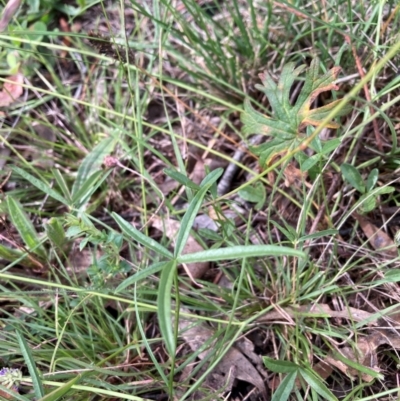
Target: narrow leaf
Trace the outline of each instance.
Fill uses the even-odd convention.
[[[167,168],[163,170],[166,175],[167,175],[179,183],[185,186],[195,190],[199,190],[200,189],[199,185],[196,184],[185,175],[175,170],[169,169],[167,169]]]
[[[78,170],[77,177],[72,189],[72,194],[73,200],[77,193],[90,176],[101,168],[105,156],[107,156],[112,151],[115,145],[115,139],[110,136],[102,141],[94,147],[92,151],[84,158]]]
[[[41,181],[35,177],[21,169],[21,168],[14,166],[9,167],[16,173],[20,175],[34,186],[43,192],[50,197],[51,197],[57,200],[63,204],[68,206],[71,204],[55,190],[51,188],[48,184]]]
[[[34,227],[31,221],[25,213],[20,203],[15,200],[15,199],[8,195],[6,199],[9,215],[13,224],[24,242],[24,245],[31,251],[37,255],[44,260],[46,257],[46,253],[44,248],[40,241],[39,236]]]
[[[368,192],[372,190],[374,187],[378,179],[379,174],[379,170],[375,168],[376,169],[371,170],[367,179],[366,191]]]
[[[171,304],[171,297],[172,287],[177,266],[175,262],[173,261],[167,263],[162,271],[160,279],[157,303],[158,307],[158,317],[161,333],[163,336],[168,352],[171,357],[175,354],[176,346],[176,340],[172,321]]]
[[[176,239],[176,244],[174,252],[175,257],[180,256],[185,246],[191,230],[194,221],[200,208],[206,193],[209,189],[223,173],[223,169],[216,169],[205,177],[200,185],[201,188],[198,192],[193,198],[181,222],[180,230]]]
[[[70,192],[66,182],[63,175],[60,173],[59,169],[52,169],[52,173],[65,198],[68,202],[70,204],[72,204],[72,200]]]
[[[290,373],[283,379],[278,388],[274,393],[271,399],[271,401],[287,401],[290,395],[293,390],[293,388],[297,375],[297,371],[294,371]]]
[[[78,209],[88,202],[90,198],[97,189],[108,177],[112,170],[106,171],[98,171],[94,173],[84,182],[80,188],[73,197],[72,201],[76,208]]]
[[[345,357],[339,352],[335,352],[333,357],[335,358],[354,369],[362,373],[370,376],[377,379],[382,380],[384,379],[384,376],[380,373],[363,365]]]
[[[123,290],[129,286],[132,285],[138,281],[142,280],[153,274],[155,274],[162,270],[162,269],[167,268],[168,262],[158,262],[144,269],[139,271],[133,275],[124,280],[115,290],[115,294]]]
[[[30,349],[25,339],[20,332],[16,329],[16,334],[17,338],[21,351],[23,357],[26,365],[28,367],[29,373],[31,377],[34,389],[35,396],[38,400],[43,397],[45,393],[37,368]]]
[[[78,374],[78,375],[66,383],[59,387],[42,398],[40,401],[56,401],[61,399],[76,383],[80,381],[83,375],[82,374]]]
[[[277,373],[290,373],[297,372],[299,368],[299,366],[293,362],[281,360],[277,360],[272,358],[267,357],[263,357],[263,362],[266,368],[271,371]]]
[[[146,236],[134,227],[120,216],[113,211],[112,216],[119,226],[124,233],[129,237],[138,242],[142,245],[154,251],[158,254],[162,255],[168,258],[172,258],[173,257],[172,253],[156,241],[151,238]]]
[[[307,369],[303,368],[302,367],[299,371],[300,374],[309,386],[321,396],[324,400],[331,401],[338,401],[338,400],[334,395],[326,386],[320,378],[313,372]]]
[[[329,140],[324,143],[322,149],[321,154],[328,154],[339,147],[341,143],[341,139],[335,138],[336,139]]]
[[[320,231],[315,233],[304,236],[298,239],[301,241],[307,240],[320,238],[326,236],[332,236],[338,234],[338,230],[334,229],[328,229],[326,230]]]
[[[193,253],[181,255],[177,257],[178,263],[192,263],[206,261],[216,261],[223,260],[240,259],[250,257],[275,256],[292,256],[301,258],[305,258],[306,254],[303,252],[292,248],[274,245],[242,245],[216,249],[211,249]]]
[[[320,154],[316,154],[308,158],[301,163],[301,171],[306,172],[304,171],[309,171],[313,166],[321,160],[321,158]]]

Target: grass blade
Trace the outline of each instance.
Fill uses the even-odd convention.
[[[142,280],[153,274],[157,273],[163,269],[168,267],[167,266],[168,262],[158,262],[138,272],[124,280],[115,290],[115,294],[121,291],[140,280]]]
[[[72,386],[76,384],[82,377],[84,375],[80,374],[74,378],[53,391],[42,398],[40,401],[56,401],[60,399],[70,390]]]
[[[55,179],[62,192],[69,203],[70,205],[72,202],[72,200],[70,192],[66,182],[63,175],[62,175],[58,169],[52,169],[52,172]]]
[[[164,173],[179,183],[187,187],[195,190],[199,190],[200,186],[196,184],[189,178],[185,175],[177,171],[170,169],[163,169]]]
[[[112,216],[119,226],[124,233],[138,242],[142,245],[168,258],[172,258],[173,256],[171,252],[169,251],[156,241],[148,237],[132,226],[132,225],[117,214],[113,212]]]
[[[25,339],[17,329],[16,333],[21,352],[25,362],[28,368],[32,381],[36,398],[38,399],[43,397],[45,393],[37,368],[30,349]]]

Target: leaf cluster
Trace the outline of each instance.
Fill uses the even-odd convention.
[[[320,94],[326,91],[339,89],[335,83],[341,67],[334,67],[319,77],[319,59],[314,59],[306,72],[304,84],[293,106],[290,100],[291,91],[294,83],[307,66],[303,65],[296,68],[294,63],[289,63],[284,66],[279,80],[276,84],[270,74],[266,71],[260,75],[263,85],[256,85],[257,89],[263,92],[268,99],[272,110],[272,118],[255,110],[249,100],[245,101],[242,117],[244,134],[263,134],[273,137],[271,141],[256,148],[255,153],[260,156],[260,165],[270,162],[276,156],[283,154],[301,145],[308,133],[303,133],[307,127],[317,127],[322,123],[341,100],[337,100],[320,107],[312,108],[314,102]],[[349,113],[349,106],[337,111],[336,117]],[[331,121],[325,124],[325,127],[335,129],[339,127],[338,123]]]

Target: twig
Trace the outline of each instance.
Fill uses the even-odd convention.
[[[365,74],[356,50],[355,46],[352,45],[350,37],[347,35],[345,35],[345,40],[350,46],[352,50],[353,56],[355,60],[357,68],[362,80],[365,76]],[[372,122],[375,135],[376,143],[379,151],[383,153],[383,145],[381,137],[379,131],[378,123],[375,118]],[[371,104],[371,98],[368,86],[369,85],[365,84],[364,89],[365,96],[367,101]],[[372,116],[374,114],[374,110],[372,106],[369,106],[370,112]]]
[[[241,160],[247,151],[248,145],[244,142],[242,142],[239,147],[239,148],[234,154],[231,161],[227,167],[217,187],[218,196],[222,196],[228,192],[231,186],[232,181],[239,168],[238,164]],[[255,145],[260,142],[264,135],[259,134],[252,138],[249,143],[251,145]]]

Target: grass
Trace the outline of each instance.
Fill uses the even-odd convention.
[[[24,93],[4,108],[1,131],[1,229],[0,258],[1,314],[0,367],[19,369],[0,376],[0,397],[19,399],[153,399],[398,400],[397,369],[398,362],[397,319],[398,290],[397,217],[398,122],[399,7],[392,2],[365,5],[337,0],[317,3],[228,0],[203,2],[184,0],[176,5],[164,0],[139,1],[77,3],[61,11],[50,5],[22,5],[0,37],[3,79],[21,70],[24,76]],[[245,100],[250,101],[254,109],[275,120],[279,114],[268,94],[259,89],[261,71],[267,71],[276,83],[289,63],[309,65],[319,58],[319,76],[340,65],[339,90],[321,92],[312,103],[312,110],[342,98],[317,127],[307,125],[297,137],[280,140],[278,154],[271,154],[271,132],[260,139],[261,147],[247,146],[266,126],[260,123],[254,131],[246,129]],[[239,167],[226,193],[217,189],[228,164]],[[301,93],[306,76],[302,72],[288,90],[292,106]],[[339,125],[335,130],[326,127],[331,119]],[[60,16],[68,23],[60,32]],[[350,104],[347,114],[339,111]]]

